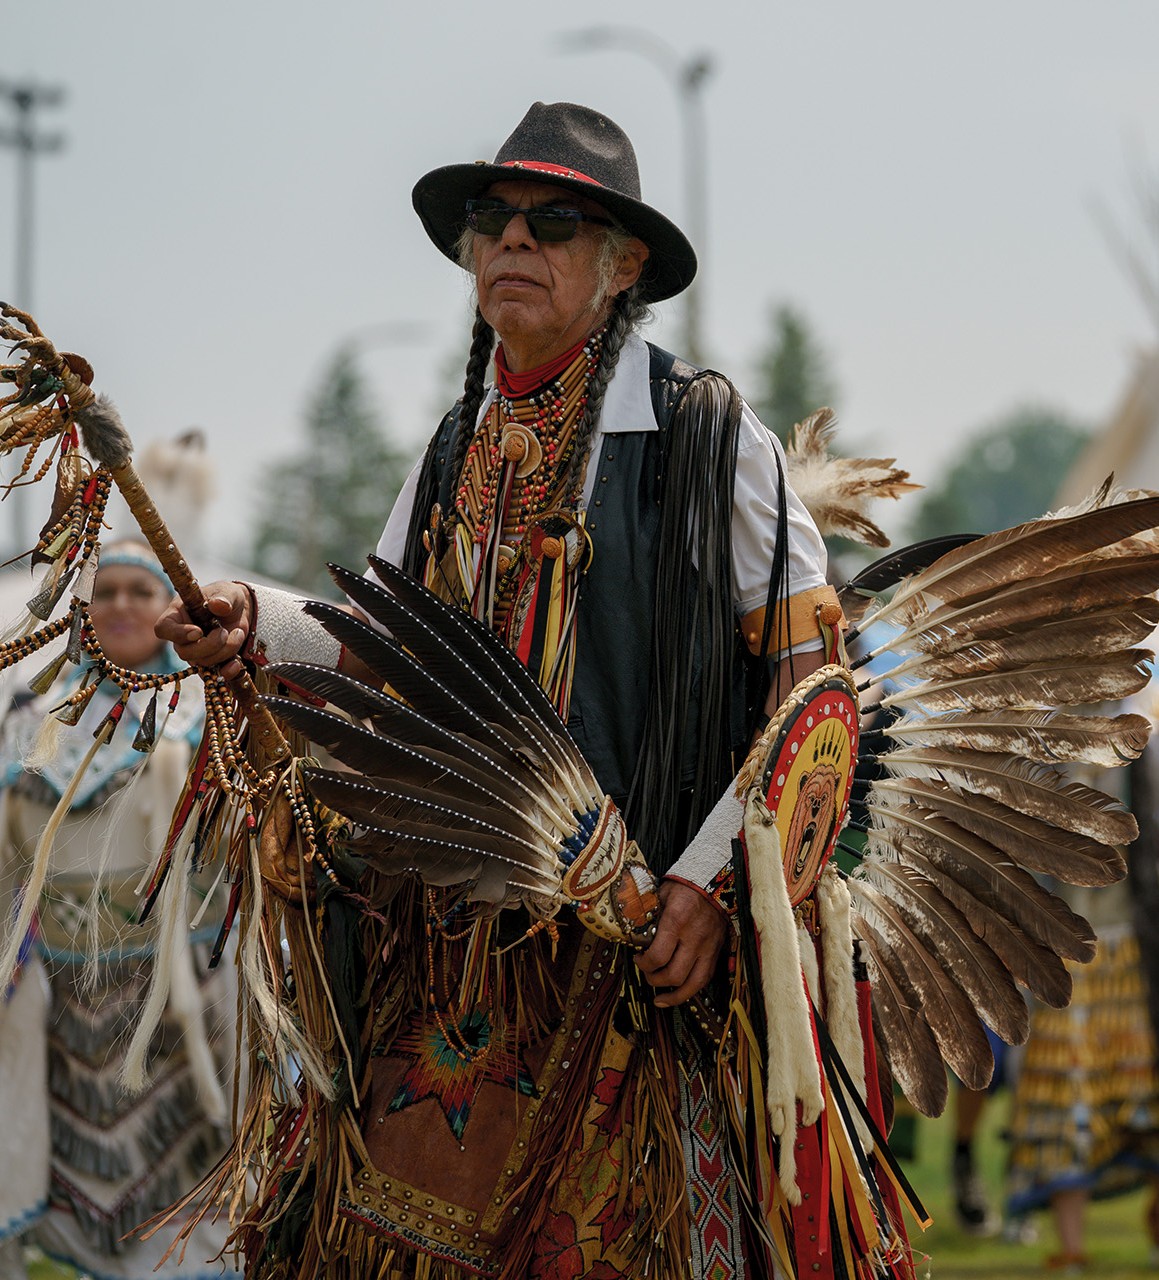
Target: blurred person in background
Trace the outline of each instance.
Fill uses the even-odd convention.
[[[1006,1210],[1013,1221],[1044,1208],[1050,1208],[1060,1248],[1046,1259],[1047,1268],[1076,1276],[1094,1270],[1084,1246],[1088,1202],[1133,1191],[1148,1180],[1159,1186],[1159,1076],[1144,973],[1132,916],[1133,876],[1116,884],[1095,889],[1052,885],[1073,910],[1088,920],[1097,936],[1097,953],[1089,964],[1066,963],[1074,981],[1072,1002],[1063,1010],[1037,1004],[1032,1008],[1030,1030],[1014,1091]],[[1120,792],[1130,789],[1140,826],[1139,847],[1154,839],[1155,815],[1139,811],[1138,778],[1155,767],[1154,741],[1135,764],[1116,778]],[[1153,1251],[1159,1244],[1159,1218],[1153,1198],[1145,1223]],[[1092,781],[1110,792],[1113,781],[1102,773]]]
[[[983,1116],[993,1094],[1007,1083],[1006,1075],[1009,1047],[987,1027],[987,1035],[995,1060],[994,1076],[987,1089],[975,1090],[966,1088],[959,1082],[955,1083],[953,1109],[953,1146],[951,1158],[951,1179],[958,1225],[967,1234],[984,1237],[996,1234],[1000,1226],[999,1216],[993,1208],[984,1181],[978,1171],[976,1145]]]
[[[133,748],[149,698],[144,692],[128,700],[119,729],[81,775],[55,840],[51,872],[19,975],[0,1007],[0,1278],[24,1278],[26,1243],[95,1277],[134,1280],[159,1275],[175,1280],[204,1280],[221,1274],[221,1264],[208,1264],[224,1244],[225,1225],[201,1224],[184,1252],[156,1270],[170,1237],[146,1242],[122,1237],[188,1190],[221,1157],[229,1125],[228,1072],[233,1062],[234,980],[228,963],[209,973],[205,962],[222,913],[211,906],[202,928],[182,930],[162,957],[154,941],[154,923],[138,925],[140,883],[162,845],[202,728],[202,700],[191,688],[166,718],[163,694],[151,752]],[[94,732],[120,699],[120,690],[107,681],[97,688],[76,729],[63,731],[53,752],[42,737],[50,712],[78,687],[92,669],[84,662],[50,690],[9,712],[0,741],[0,883],[5,911],[11,912],[40,836],[92,744]],[[90,610],[92,626],[109,661],[143,673],[176,672],[181,665],[152,628],[172,589],[155,557],[146,545],[122,540],[103,549]],[[130,1096],[119,1082],[127,1043],[139,1019],[156,964],[172,969],[172,993],[148,1055],[146,1092]],[[191,917],[211,888],[193,880],[189,895]]]

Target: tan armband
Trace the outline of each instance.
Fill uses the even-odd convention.
[[[777,605],[769,637],[768,653],[778,655],[789,648],[817,638],[827,638],[823,627],[843,629],[846,621],[835,590],[831,585],[824,585],[792,596]],[[749,649],[756,656],[761,656],[761,643],[767,610],[763,607],[747,614],[741,621],[742,634]]]

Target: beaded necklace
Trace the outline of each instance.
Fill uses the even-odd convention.
[[[587,406],[589,381],[600,360],[604,334],[603,327],[589,338],[572,362],[551,382],[528,397],[512,398],[498,393],[468,449],[456,499],[456,509],[473,552],[472,574],[463,576],[473,613],[498,629],[508,614],[514,589],[518,548],[531,523],[548,511],[574,511],[579,499],[579,485],[570,493],[563,492],[563,481],[574,446],[576,431]]]

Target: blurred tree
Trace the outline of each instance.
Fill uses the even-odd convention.
[[[829,371],[828,360],[803,312],[790,304],[775,306],[771,314],[771,334],[769,346],[758,358],[753,406],[761,420],[784,442],[790,429],[818,408],[834,404],[836,389]]]
[[[306,450],[272,466],[257,518],[252,560],[256,570],[315,593],[335,595],[325,566],[329,560],[357,568],[376,544],[389,511],[411,465],[388,441],[350,346],[342,346],[334,356],[309,403],[305,415]]]
[[[1052,507],[1057,492],[1067,472],[1091,433],[1054,409],[1027,406],[1013,410],[980,434],[970,436],[947,464],[943,477],[919,498],[908,531],[908,539],[915,540],[956,532],[986,533],[1042,515]]]

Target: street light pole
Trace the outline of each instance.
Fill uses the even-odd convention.
[[[64,145],[63,134],[37,134],[34,122],[34,112],[39,107],[59,106],[65,97],[62,87],[0,81],[0,98],[8,101],[16,112],[15,128],[0,129],[0,146],[15,147],[17,156],[15,266],[13,303],[29,313],[33,310],[33,280],[35,228],[34,172],[33,161],[37,155],[59,151]],[[16,554],[24,551],[28,545],[26,504],[23,489],[10,490],[13,542]]]
[[[37,134],[33,115],[37,108],[58,106],[65,100],[62,87],[0,81],[0,98],[7,100],[16,112],[15,128],[0,130],[0,145],[15,148],[17,153],[17,186],[16,253],[13,302],[28,312],[33,309],[33,260],[35,233],[34,160],[37,155],[59,151],[64,145],[63,133]]]
[[[635,27],[597,26],[565,34],[557,46],[563,52],[580,52],[619,48],[639,54],[658,66],[671,81],[677,94],[682,129],[686,227],[699,261],[698,276],[684,293],[685,355],[694,363],[702,363],[702,290],[707,252],[707,131],[702,88],[713,68],[710,55],[700,51],[683,60],[671,45],[650,31]]]

